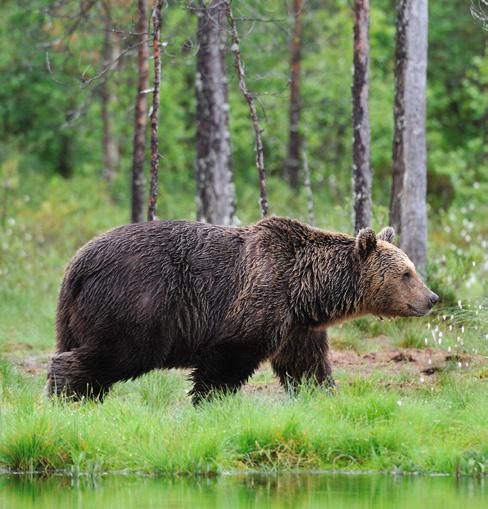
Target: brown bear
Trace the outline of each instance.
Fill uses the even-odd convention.
[[[283,217],[271,217],[246,227],[226,227],[186,221],[158,221],[126,225],[101,234],[81,248],[67,267],[61,288],[57,313],[57,353],[50,363],[47,392],[76,398],[85,397],[102,398],[114,382],[134,378],[156,368],[192,368],[192,396],[195,404],[215,390],[236,391],[252,374],[263,360],[268,359],[284,387],[291,388],[306,379],[328,386],[333,385],[328,356],[327,328],[342,321],[371,313],[380,317],[419,316],[427,314],[439,298],[422,283],[407,255],[392,244],[394,231],[386,227],[378,236],[369,228],[361,230],[356,236],[326,231]]]

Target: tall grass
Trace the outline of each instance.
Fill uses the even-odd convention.
[[[301,469],[328,469],[377,470],[393,472],[442,472],[456,474],[481,475],[488,466],[488,394],[485,383],[471,375],[446,372],[435,387],[404,391],[382,389],[381,379],[354,379],[342,382],[339,394],[332,396],[306,386],[296,398],[277,398],[271,394],[244,394],[218,398],[194,409],[185,395],[183,375],[172,373],[151,373],[140,380],[119,386],[104,404],[84,403],[74,404],[46,401],[41,395],[41,379],[27,387],[13,383],[2,397],[0,415],[0,465],[10,470],[51,472],[61,470],[70,473],[124,470],[170,475],[214,474],[230,469],[278,471]]]

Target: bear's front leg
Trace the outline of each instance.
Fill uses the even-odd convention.
[[[332,372],[328,357],[328,338],[326,329],[312,328],[299,328],[288,337],[283,345],[272,358],[271,362],[273,370],[278,377],[282,386],[289,392],[293,392],[304,382],[310,382],[330,388],[336,387],[332,376]]]

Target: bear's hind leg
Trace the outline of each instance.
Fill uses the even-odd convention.
[[[328,357],[328,338],[326,329],[302,329],[297,331],[291,336],[287,338],[286,342],[278,352],[272,357],[271,362],[273,370],[278,377],[282,386],[289,392],[293,392],[303,383],[309,382],[330,388],[335,388],[335,383],[332,375],[332,371]]]
[[[95,376],[85,359],[78,349],[70,351],[55,354],[51,360],[48,370],[48,378],[46,387],[46,391],[49,396],[60,396],[75,400],[88,399],[95,399],[102,400],[109,389],[111,384],[102,381]]]
[[[219,345],[212,350],[203,352],[199,355],[199,359],[197,364],[191,375],[191,379],[193,382],[193,387],[190,393],[194,405],[198,405],[203,400],[210,397],[214,394],[219,392],[224,393],[235,393],[245,383],[258,367],[261,361],[261,356],[256,354],[251,347],[234,343],[230,344],[228,343],[224,345]]]
[[[61,396],[72,400],[91,399],[102,401],[113,383],[117,381],[117,377],[112,376],[103,369],[99,371],[100,365],[100,359],[86,352],[80,348],[65,352],[59,353],[54,355],[49,366],[46,391],[49,396]]]
[[[146,363],[142,369],[142,360],[137,357],[136,353],[118,354],[111,349],[96,349],[88,347],[81,347],[70,351],[56,354],[51,361],[48,373],[47,394],[52,395],[59,395],[76,400],[85,398],[90,399],[102,400],[114,383],[120,381],[138,377],[153,368]]]

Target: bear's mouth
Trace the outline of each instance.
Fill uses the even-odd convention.
[[[420,310],[414,306],[410,304],[408,304],[408,308],[413,312],[411,316],[424,316],[430,313],[431,309],[424,310]]]

